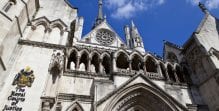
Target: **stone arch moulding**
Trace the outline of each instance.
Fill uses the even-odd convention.
[[[187,109],[186,108],[182,108],[182,106],[179,106],[177,102],[172,99],[166,94],[152,87],[146,85],[142,83],[137,83],[139,84],[135,84],[126,88],[121,91],[119,91],[117,95],[112,98],[106,105],[104,109],[104,111],[124,111],[135,108],[135,106],[139,106],[144,109],[143,111],[148,110],[159,111],[163,110],[163,108],[167,110],[168,111],[178,111],[183,110],[187,111]],[[179,108],[181,109],[178,109]]]
[[[80,111],[84,111],[83,107],[76,101],[75,101],[65,110],[63,111],[75,111],[73,110]]]
[[[33,20],[31,24],[32,24],[32,29],[35,30],[37,26],[42,25],[45,27],[46,31],[48,30],[52,30],[50,28],[50,21],[44,16]]]

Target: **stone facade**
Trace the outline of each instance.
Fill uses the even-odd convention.
[[[94,25],[89,33],[82,37],[83,23],[83,18],[77,15],[78,9],[69,4],[67,0],[2,0],[0,7],[0,32],[1,34],[0,43],[0,108],[4,111],[10,110],[17,111],[96,111],[159,111],[212,111],[219,110],[219,76],[218,72],[219,64],[219,48],[218,44],[219,40],[219,20],[212,16],[204,6],[200,3],[200,7],[205,14],[203,21],[187,42],[181,47],[164,40],[164,53],[163,58],[145,51],[143,42],[141,36],[133,22],[131,22],[130,26],[126,25],[124,31],[127,39],[125,43],[107,22],[107,19],[103,17],[102,7],[103,1],[99,0],[99,9],[97,18]],[[18,85],[16,81],[23,85]]]

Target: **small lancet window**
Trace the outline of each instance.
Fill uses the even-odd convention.
[[[91,62],[91,72],[93,72],[98,73],[99,71],[99,62],[98,58],[99,58],[97,54],[96,54],[94,55],[93,56]]]
[[[106,56],[105,55],[102,62],[103,68],[103,72],[107,74],[111,73],[110,72],[111,66],[110,62],[110,58]]]
[[[76,69],[77,58],[76,57],[77,54],[75,50],[74,52],[71,53],[69,59],[68,57],[67,69],[74,70]]]
[[[3,8],[4,11],[7,12],[9,11],[12,6],[16,4],[16,0],[9,0]]]
[[[79,68],[80,71],[87,71],[88,63],[88,54],[84,53],[84,55],[83,53],[80,59],[80,63]]]

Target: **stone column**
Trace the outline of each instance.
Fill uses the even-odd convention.
[[[91,58],[88,58],[87,62],[88,60],[87,65],[87,70],[85,71],[90,72],[91,60]],[[86,65],[85,64],[85,66],[86,66]]]
[[[167,70],[165,70],[165,73],[167,81],[170,82],[171,81]]]
[[[179,79],[176,73],[176,70],[173,70],[174,74],[174,76],[176,80],[177,83],[180,83]]]
[[[99,59],[99,73],[102,74],[103,74],[103,68],[102,64],[103,60],[101,59]]]
[[[112,66],[113,72],[117,72],[116,59],[116,57],[113,57],[112,64]]]
[[[157,73],[160,74],[160,77],[163,77],[161,69],[160,64],[157,63],[156,65],[157,67]]]
[[[132,71],[132,60],[129,60],[129,70]]]
[[[80,66],[80,56],[77,56],[76,61],[76,65],[75,63],[76,67],[75,69],[78,71]]]

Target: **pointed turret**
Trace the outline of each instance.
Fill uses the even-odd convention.
[[[209,14],[209,12],[207,8],[206,9],[205,5],[200,2],[199,1],[199,6],[203,13],[204,11],[205,14]]]
[[[138,30],[135,25],[133,21],[132,20],[131,25],[130,29],[127,25],[125,28],[125,32],[126,36],[127,46],[131,49],[135,49],[141,52],[145,52],[144,46],[142,38],[139,33]]]
[[[103,8],[102,10],[103,6],[102,8],[103,4],[103,1],[102,0],[98,0],[98,15],[94,24],[93,28],[94,28],[98,25],[102,23],[104,21],[103,12]]]

